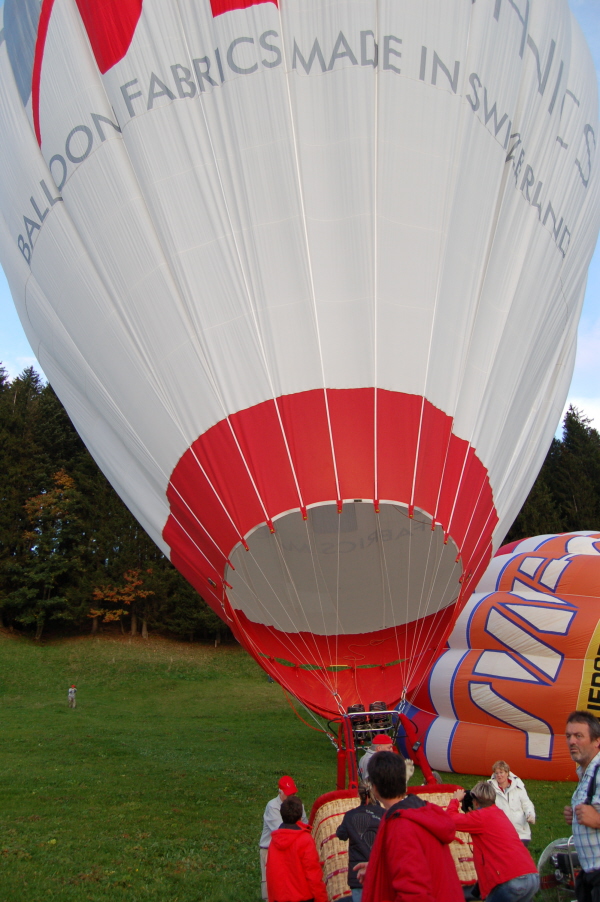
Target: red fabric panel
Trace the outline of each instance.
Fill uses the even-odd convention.
[[[448,444],[443,476],[439,494],[437,508],[435,512],[435,519],[443,525],[446,532],[451,520],[455,503],[466,458],[470,449],[468,443],[452,434]],[[459,502],[455,507],[463,509],[468,498],[461,496]],[[458,542],[456,531],[452,529],[453,539]],[[472,504],[476,501],[478,494],[478,490],[472,499]]]
[[[273,2],[276,6],[278,5],[277,0],[211,0],[211,6],[213,17],[217,16],[232,10],[239,9],[244,9],[260,3],[269,2]]]
[[[374,389],[354,389],[352,390],[331,390],[327,392],[340,490],[342,498],[374,498]]]
[[[331,444],[325,401],[324,391],[319,390],[300,393],[296,395],[284,396],[279,399],[279,408],[305,505],[309,505],[324,500],[337,501],[336,487]]]
[[[488,506],[486,499],[480,497],[474,512],[470,527],[464,540],[462,551],[463,569],[467,571],[473,571],[478,568],[480,561],[485,558],[487,564],[491,558],[491,534],[499,521],[494,508]]]
[[[508,554],[512,552],[520,543],[524,539],[519,539],[504,545],[499,548],[494,556],[500,556]]]
[[[131,43],[142,9],[143,0],[75,0],[82,17],[100,72],[104,74],[125,56]]]
[[[195,549],[186,548],[182,543],[183,553],[173,552],[171,558],[172,563],[177,569],[199,593],[203,599],[221,619],[226,620],[222,602],[224,598],[223,586],[219,575],[196,554],[192,559],[187,552],[195,553]],[[170,524],[169,533],[176,541],[178,531],[174,525]],[[217,584],[214,588],[208,581],[209,577]],[[227,626],[232,626],[227,620]]]
[[[415,629],[419,630],[420,635],[427,637],[427,653],[434,654],[452,616],[454,609],[450,608],[422,619],[417,628],[414,622],[394,628],[376,631],[366,635],[350,634],[331,637],[302,632],[291,635],[251,621],[241,612],[236,612],[236,616],[242,629],[254,638],[264,653],[275,658],[282,658],[293,664],[315,664],[327,666],[337,663],[361,667],[365,665],[384,665],[402,659],[406,659],[414,652],[413,645]]]
[[[418,456],[414,498],[414,505],[432,516],[436,513],[439,488],[443,475],[445,461],[451,432],[452,422],[451,418],[430,404],[425,402],[423,414],[418,452]]]
[[[270,518],[283,510],[288,510],[300,507],[300,500],[294,481],[291,467],[274,401],[269,401],[232,415],[230,419],[244,457],[252,473],[262,499]]]
[[[243,462],[227,421],[221,421],[196,441],[193,446],[194,452],[237,526],[242,536],[259,523],[265,522],[265,516],[258,497]],[[221,505],[215,498],[210,502],[210,507],[202,512],[205,523],[212,525],[214,508]],[[172,476],[171,482],[176,482],[179,489],[180,471],[179,463]],[[190,483],[185,480],[185,474],[181,473],[182,485],[180,489],[184,495]],[[227,552],[231,551],[231,545]]]
[[[197,551],[196,547],[189,542],[179,526],[172,519],[165,530],[166,534],[175,547],[184,548],[183,553],[175,552],[171,557],[173,564],[182,575],[190,582],[203,598],[213,609],[218,616],[223,617],[222,607],[213,596],[215,592],[217,596],[223,597],[222,567],[216,567]],[[210,583],[209,578],[214,582],[215,586]]]
[[[423,629],[413,623],[398,629],[398,644],[392,629],[375,632],[367,636],[338,636],[338,662],[347,661],[356,665],[337,672],[325,669],[332,661],[336,645],[335,638],[302,633],[289,635],[250,621],[240,612],[235,612],[236,634],[244,646],[270,675],[293,695],[314,711],[327,717],[338,716],[339,710],[334,692],[338,693],[340,703],[345,711],[350,704],[361,703],[367,708],[372,700],[381,699],[391,708],[398,704],[405,684],[406,664],[389,664],[397,659],[399,649],[402,660],[408,658],[413,648],[414,628]],[[432,620],[435,626],[425,648],[420,649],[422,658],[410,681],[409,690],[420,682],[437,656],[439,645],[449,630],[454,611],[452,607],[428,618],[421,635],[426,636]],[[319,665],[319,670],[303,670],[302,664]],[[291,667],[279,662],[277,657],[299,666]],[[270,655],[264,658],[257,651]],[[363,666],[373,663],[380,666]]]
[[[238,533],[227,516],[199,465],[191,448],[181,458],[171,480],[167,493],[173,517],[185,524],[192,537],[197,541],[203,530],[194,519],[194,515],[204,524],[221,549],[225,559],[239,538]],[[170,520],[165,528],[164,535],[166,541],[166,534]],[[232,462],[231,471],[235,467]]]
[[[408,505],[411,499],[422,399],[413,395],[402,395],[384,390],[377,390],[378,490],[379,498],[402,502]]]
[[[182,506],[177,513],[177,517],[171,517],[164,532],[169,536],[169,544],[176,547],[184,545],[189,546],[189,550],[194,549],[199,561],[202,566],[210,566],[217,574],[216,578],[213,574],[213,579],[220,583],[226,558],[220,548],[216,546],[204,530],[198,527],[197,522],[186,508]]]
[[[458,491],[458,500],[450,524],[451,533],[459,548],[463,548],[466,542],[469,548],[463,549],[463,558],[472,553],[473,547],[477,544],[481,531],[492,506],[491,491],[484,491],[487,475],[476,456],[472,448],[470,448],[461,482]]]
[[[487,534],[483,536],[472,557],[468,562],[464,572],[468,580],[465,585],[464,589],[461,593],[461,601],[466,602],[472,593],[486,569],[492,557],[492,544]]]

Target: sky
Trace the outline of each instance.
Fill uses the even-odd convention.
[[[585,301],[579,328],[577,359],[566,406],[573,404],[592,420],[593,425],[600,430],[600,245],[598,245],[590,266]],[[0,361],[11,377],[18,375],[26,367],[30,365],[40,368],[26,338],[15,310],[4,274],[0,268]],[[569,4],[581,26],[591,49],[600,83],[600,0],[569,0]],[[5,0],[0,0],[1,8]]]

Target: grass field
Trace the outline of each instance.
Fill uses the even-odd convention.
[[[239,647],[188,645],[152,637],[146,641],[107,635],[38,644],[0,632],[1,763],[0,794],[0,902],[84,902],[139,902],[259,902],[258,840],[265,803],[276,794],[277,779],[284,773],[292,773],[308,810],[317,796],[335,787],[335,752],[326,737],[305,727],[293,714],[281,691]],[[550,840],[567,833],[560,814],[572,791],[572,785],[528,781],[528,789],[539,813],[531,847],[535,858]],[[66,693],[71,682],[78,687],[77,709],[67,709]],[[453,777],[448,779],[471,787],[475,776]]]

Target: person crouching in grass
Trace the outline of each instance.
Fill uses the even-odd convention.
[[[327,892],[323,881],[322,870],[315,844],[308,825],[300,822],[303,812],[302,801],[296,796],[290,796],[281,803],[282,825],[272,833],[266,867],[268,902],[328,902]]]

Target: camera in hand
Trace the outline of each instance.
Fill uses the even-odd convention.
[[[473,801],[474,797],[471,791],[467,789],[461,803],[461,808],[464,813],[466,813],[474,809]]]

